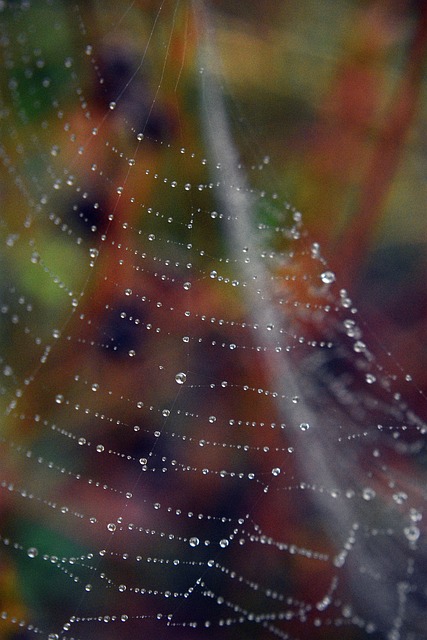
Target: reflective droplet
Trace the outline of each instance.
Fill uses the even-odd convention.
[[[64,396],[61,394],[57,394],[55,398],[55,402],[58,404],[62,404],[64,400]]]
[[[334,272],[328,270],[328,271],[323,272],[320,276],[321,279],[323,283],[328,284],[330,284],[334,282],[336,278]]]
[[[186,380],[186,374],[182,372],[178,372],[175,377],[175,381],[179,384],[184,384]]]
[[[273,476],[279,476],[281,472],[280,468],[274,467],[276,468],[273,468],[271,473],[272,473]]]
[[[104,450],[104,445],[100,444],[99,443],[96,447],[96,451],[99,452],[103,452]]]
[[[404,528],[404,533],[406,537],[410,542],[414,542],[418,539],[420,535],[420,531],[418,527],[414,525],[410,525],[410,526]]]
[[[299,428],[303,431],[305,431],[309,429],[310,425],[307,423],[301,423],[299,426]]]
[[[367,487],[363,489],[362,495],[364,500],[369,501],[376,497],[376,492],[371,488],[369,487]]]
[[[200,541],[197,537],[192,537],[189,539],[189,543],[191,547],[195,547],[199,545]]]
[[[188,281],[183,284],[183,288],[186,290],[189,290],[191,287],[191,282],[188,282]]]
[[[92,585],[90,584],[86,584],[85,586],[85,590],[88,592],[92,590]]]
[[[116,529],[116,524],[114,523],[109,523],[108,525],[107,523],[107,528],[110,532],[114,532]]]
[[[219,544],[221,548],[226,548],[229,544],[229,540],[225,539],[221,539],[223,540],[220,540]]]
[[[38,549],[34,547],[30,547],[29,549],[28,547],[27,553],[28,557],[33,558],[35,558],[38,554]]]
[[[356,353],[359,353],[363,352],[366,348],[366,344],[363,342],[359,340],[354,343],[353,348]]]
[[[117,105],[115,104],[117,103],[113,101],[109,103],[109,106],[110,110],[114,110],[115,109]]]

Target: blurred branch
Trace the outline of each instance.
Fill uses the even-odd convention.
[[[384,211],[384,205],[400,161],[406,139],[415,114],[421,89],[427,51],[427,4],[422,4],[420,11],[420,15],[408,53],[406,70],[404,72],[388,117],[368,165],[360,199],[359,209],[355,213],[339,239],[333,259],[342,276],[342,280],[345,284],[354,281],[354,277],[358,272],[374,230]]]

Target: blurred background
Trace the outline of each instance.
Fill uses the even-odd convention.
[[[252,317],[241,287],[226,286],[210,274],[212,268],[231,280],[237,277],[215,188],[215,174],[203,134],[200,82],[207,70],[200,65],[199,46],[204,35],[190,2],[0,1],[1,494],[0,494],[0,639],[23,640],[37,633],[50,638],[134,638],[155,632],[161,638],[398,638],[398,623],[388,637],[368,606],[358,614],[359,593],[350,579],[335,586],[335,558],[348,532],[338,541],[319,509],[300,487],[301,478],[322,493],[310,471],[294,462],[292,438],[279,425],[290,417],[297,400],[288,397],[289,416],[281,416],[267,390],[272,388],[259,347],[262,341],[248,329]],[[339,289],[347,289],[378,369],[404,386],[404,399],[415,413],[426,415],[427,371],[426,72],[427,4],[412,0],[213,1],[207,5],[219,58],[213,63],[246,178],[259,197],[258,218],[290,226],[303,214],[303,244],[292,253],[292,241],[285,234],[271,244],[287,254],[286,272],[298,280],[286,290],[293,333],[281,338],[301,368],[311,348],[297,342],[343,339],[324,309],[336,299],[327,289],[313,294],[301,275],[310,281],[322,267],[308,265],[305,247],[317,242]],[[413,447],[416,460],[400,460],[386,442],[380,455],[393,465],[392,485],[371,472],[372,446],[368,453],[348,446],[346,455],[355,460],[347,486],[358,491],[374,475],[382,501],[374,516],[355,510],[370,535],[378,518],[394,541],[395,516],[388,509],[395,485],[409,485],[400,513],[417,523],[425,497],[420,487],[425,468],[423,446],[412,434],[403,440],[402,449]],[[347,355],[320,373],[330,380],[328,393],[337,379],[355,394],[348,404],[354,423],[352,435],[384,409],[362,393],[356,371],[366,372]],[[387,397],[389,425],[402,424],[399,390]],[[294,302],[316,303],[323,312],[314,317],[291,309]],[[412,638],[423,638],[421,596]],[[269,494],[271,468],[287,467]],[[174,376],[186,372],[182,391]],[[331,420],[341,421],[341,414],[330,408]],[[209,572],[207,561],[219,564]]]

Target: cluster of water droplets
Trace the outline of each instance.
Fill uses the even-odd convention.
[[[241,195],[242,187],[224,179],[222,163],[205,157],[193,136],[185,147],[158,102],[167,103],[160,73],[142,123],[135,121],[135,101],[147,90],[145,54],[129,35],[130,58],[138,54],[124,91],[118,90],[110,76],[114,58],[123,61],[126,49],[111,41],[112,61],[100,39],[89,43],[90,15],[75,5],[70,29],[65,9],[49,0],[44,3],[0,3],[2,72],[1,119],[6,128],[0,150],[6,205],[0,219],[4,274],[0,318],[4,337],[0,352],[2,414],[0,482],[2,517],[1,552],[16,570],[16,582],[29,587],[24,616],[14,601],[0,615],[0,624],[57,640],[95,637],[136,637],[149,630],[180,638],[214,629],[217,637],[240,638],[242,632],[253,638],[314,638],[328,630],[330,637],[362,637],[387,630],[389,639],[420,637],[410,594],[425,600],[422,584],[424,491],[405,467],[408,455],[422,451],[425,425],[404,403],[397,386],[412,379],[391,373],[370,351],[351,299],[304,228],[301,213],[274,190],[245,187],[245,195],[253,204],[252,235],[230,245],[228,226],[244,214],[224,206],[223,192]],[[371,588],[375,604],[384,588],[397,612],[390,622],[363,598]],[[59,63],[49,49],[41,7],[54,12],[53,43],[65,42]],[[162,6],[155,15],[142,18],[137,8],[128,7],[131,16],[155,39]],[[397,545],[396,573],[389,579],[380,545]],[[270,161],[268,156],[253,164],[238,163],[238,172],[264,176]],[[255,316],[253,302],[273,311],[265,322]],[[35,566],[45,582],[42,588],[31,581]],[[262,264],[266,282],[253,266]],[[161,64],[172,65],[167,52]]]

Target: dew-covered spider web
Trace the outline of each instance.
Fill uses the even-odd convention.
[[[418,639],[427,637],[427,566],[424,517],[426,506],[425,397],[380,341],[370,338],[346,288],[305,226],[302,213],[283,196],[268,155],[251,146],[251,132],[242,134],[244,150],[235,142],[240,119],[229,120],[232,107],[223,83],[214,17],[202,2],[13,0],[0,2],[1,317],[0,548],[0,639],[6,639],[186,639]],[[419,399],[414,408],[404,400],[407,388]]]

